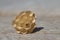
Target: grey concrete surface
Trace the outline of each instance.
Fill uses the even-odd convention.
[[[0,0],[0,40],[60,40],[60,0]],[[17,34],[15,29],[13,28],[12,23],[12,22],[16,16],[17,15],[20,13],[18,12],[25,11],[28,10],[30,10],[34,12],[35,13],[37,18],[36,21],[36,25],[37,29],[33,30],[36,31],[30,34],[23,35],[19,34]]]

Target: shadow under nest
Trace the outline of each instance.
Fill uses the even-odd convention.
[[[45,28],[43,27],[37,27],[33,30],[34,31],[30,33],[34,33],[39,31]]]

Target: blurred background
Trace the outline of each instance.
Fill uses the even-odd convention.
[[[60,0],[0,0],[0,40],[60,40]],[[12,22],[18,14],[22,11],[28,11],[26,10],[30,10],[35,13],[37,18],[36,21],[36,27],[37,27],[41,28],[39,30],[40,31],[36,30],[36,32],[33,32],[35,33],[25,35],[17,34],[15,29],[13,28],[12,23]],[[44,28],[42,29],[41,29],[42,26]]]

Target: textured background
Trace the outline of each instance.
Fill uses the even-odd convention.
[[[0,40],[60,40],[60,0],[0,0]],[[35,29],[33,33],[24,35],[18,34],[17,34],[15,29],[13,28],[12,23],[13,20],[16,16],[17,15],[20,13],[18,12],[25,11],[27,10],[30,10],[34,12],[35,13],[37,17],[36,22],[36,27],[38,28]]]

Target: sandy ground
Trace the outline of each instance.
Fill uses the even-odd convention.
[[[40,0],[34,0],[36,1],[32,0],[28,1],[30,0],[23,1],[25,0],[19,0],[21,1],[17,0],[0,0],[0,40],[60,40],[60,1],[58,0],[42,0],[38,1]],[[37,18],[36,21],[36,27],[38,28],[34,29],[34,32],[30,34],[23,35],[19,34],[17,34],[15,29],[13,28],[12,23],[12,22],[16,16],[17,14],[18,16],[19,12],[26,10],[24,11],[29,10],[30,10],[34,12],[35,13]]]

